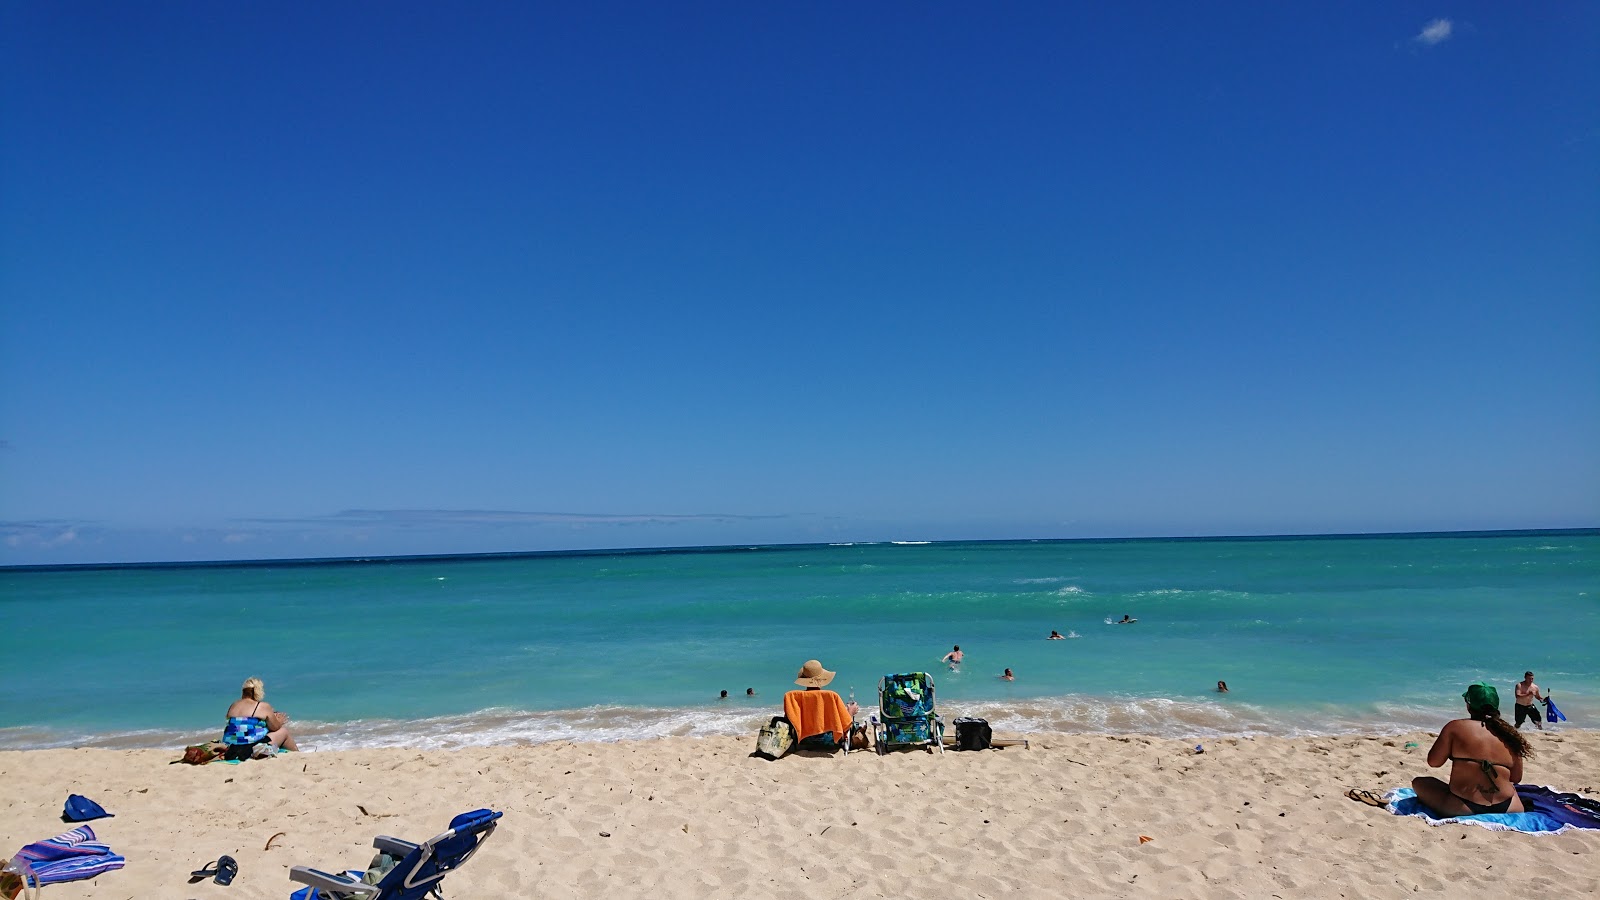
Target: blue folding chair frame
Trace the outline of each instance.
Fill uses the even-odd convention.
[[[480,809],[454,817],[448,830],[420,845],[381,834],[373,840],[373,846],[380,851],[403,858],[375,884],[362,884],[363,871],[351,870],[342,876],[301,866],[290,869],[290,881],[310,886],[293,894],[290,900],[325,900],[334,893],[360,900],[422,900],[429,892],[436,891],[441,880],[471,858],[494,831],[503,813],[486,809]]]
[[[877,752],[881,755],[898,746],[923,746],[942,754],[944,729],[942,718],[934,708],[934,682],[930,674],[920,673],[886,674],[878,683],[880,713],[872,718]]]

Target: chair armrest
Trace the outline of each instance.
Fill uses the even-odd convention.
[[[373,842],[373,848],[398,856],[403,856],[415,850],[420,845],[386,835],[378,835]]]
[[[292,882],[306,884],[319,889],[351,894],[357,897],[376,897],[379,891],[378,886],[363,884],[359,879],[336,875],[302,866],[291,867],[290,878]]]

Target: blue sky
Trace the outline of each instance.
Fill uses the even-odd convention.
[[[1595,526],[1600,510],[1600,5],[1483,3],[1050,4],[337,4],[332,8],[16,2],[0,15],[0,564],[363,555],[804,541],[1336,532]]]

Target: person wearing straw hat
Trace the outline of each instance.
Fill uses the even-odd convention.
[[[797,675],[794,683],[805,690],[787,692],[784,699],[784,713],[794,727],[801,746],[822,749],[848,748],[848,743],[858,729],[854,720],[859,708],[853,702],[846,704],[836,692],[825,689],[836,676],[836,672],[825,669],[818,659],[806,660]]]

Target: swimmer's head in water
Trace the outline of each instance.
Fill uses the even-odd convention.
[[[1468,687],[1462,696],[1470,713],[1475,716],[1486,713],[1499,714],[1499,702],[1497,689],[1491,685],[1480,682],[1475,682]]]

